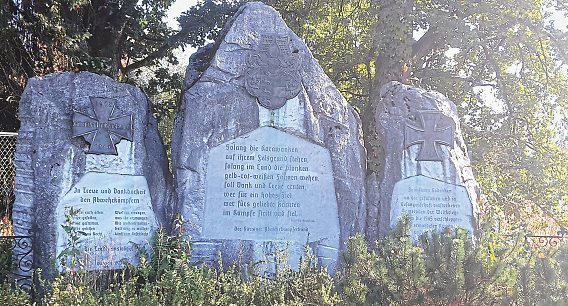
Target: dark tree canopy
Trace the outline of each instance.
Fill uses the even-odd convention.
[[[142,68],[147,68],[146,74],[151,74],[149,81],[141,84],[150,96],[166,91],[180,90],[182,75],[171,72],[166,66],[170,64],[179,64],[172,51],[179,46],[197,47],[214,38],[222,27],[225,20],[235,12],[238,6],[207,1],[188,9],[180,18],[182,28],[178,32],[168,27],[164,20],[165,15],[174,0],[47,0],[43,1],[21,0],[0,0],[0,25],[3,29],[0,35],[1,50],[0,63],[0,116],[1,120],[0,130],[17,130],[17,104],[27,79],[59,71],[90,71],[110,76],[120,81],[136,83]]]

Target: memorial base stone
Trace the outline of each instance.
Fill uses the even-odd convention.
[[[71,226],[87,235],[78,234],[79,240],[77,247],[87,252],[87,269],[92,270],[119,268],[121,259],[128,259],[133,263],[138,252],[133,248],[134,244],[147,245],[150,237],[159,224],[168,228],[173,217],[174,196],[172,179],[167,162],[167,156],[157,129],[157,123],[150,110],[150,105],[143,92],[133,86],[115,81],[108,77],[86,72],[75,73],[65,72],[29,79],[19,105],[21,123],[15,155],[16,176],[14,189],[16,198],[13,208],[14,231],[16,235],[32,236],[32,268],[41,268],[43,277],[52,278],[57,272],[56,265],[68,242],[67,231],[62,228],[66,221],[65,214],[70,206],[80,210]]]

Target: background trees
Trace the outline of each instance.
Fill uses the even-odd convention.
[[[379,146],[374,135],[373,110],[379,107],[378,89],[388,81],[395,80],[438,91],[452,99],[458,106],[476,174],[486,198],[483,208],[486,213],[503,221],[500,225],[511,231],[515,227],[542,228],[554,223],[567,225],[568,209],[565,203],[568,198],[565,120],[568,103],[567,63],[568,37],[566,25],[555,25],[552,15],[567,16],[568,7],[559,1],[500,0],[496,1],[396,1],[364,0],[322,1],[272,1],[295,31],[305,39],[313,53],[350,103],[357,107],[362,117],[370,172],[380,172]]]
[[[379,146],[374,135],[373,110],[379,106],[378,89],[388,81],[396,80],[441,92],[454,101],[458,106],[476,174],[487,200],[483,207],[486,216],[499,217],[500,225],[510,231],[514,226],[532,229],[568,224],[568,170],[566,132],[568,101],[568,28],[555,24],[552,15],[566,17],[568,7],[563,1],[545,0],[441,1],[435,0],[265,0],[279,10],[290,27],[305,41],[326,72],[351,104],[358,110],[363,120],[369,172],[380,172]],[[170,67],[178,63],[171,50],[179,46],[200,47],[216,37],[225,21],[244,1],[202,1],[181,15],[179,32],[170,28],[162,20],[173,0],[64,0],[30,1],[0,0],[0,120],[0,130],[16,130],[18,122],[14,120],[19,97],[28,78],[56,71],[87,70],[106,74],[124,82],[138,83],[150,96],[159,119],[171,116],[181,85],[181,74]]]
[[[202,46],[206,40],[214,38],[223,25],[224,20],[234,12],[235,8],[210,1],[192,7],[180,17],[182,28],[178,32],[168,27],[164,20],[165,15],[174,0],[49,0],[43,1],[21,0],[0,0],[0,25],[3,29],[0,35],[1,52],[0,59],[0,119],[0,130],[16,130],[18,125],[15,115],[18,101],[28,78],[58,71],[90,71],[110,76],[120,81],[135,83],[142,86],[148,95],[153,96],[181,88],[182,75],[169,69],[167,65],[177,65],[178,61],[172,51],[179,46]],[[173,103],[157,103],[159,114],[166,108],[172,108]]]

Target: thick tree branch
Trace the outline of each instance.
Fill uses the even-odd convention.
[[[429,53],[438,45],[439,35],[437,27],[431,26],[417,41],[413,43],[412,48],[412,60],[414,61],[425,56]]]
[[[174,35],[166,39],[162,45],[144,58],[133,63],[122,69],[122,73],[126,74],[132,71],[151,64],[156,60],[161,58],[169,51],[178,47],[186,40],[187,40],[191,32],[204,27],[204,26],[210,29],[214,28],[216,20],[221,16],[228,15],[233,15],[240,7],[239,2],[236,2],[233,7],[224,8],[218,7],[208,8],[203,12],[198,11],[204,8],[199,8],[190,15],[188,21],[183,24],[181,30]]]
[[[185,26],[177,33],[171,37],[165,40],[164,44],[144,58],[129,65],[121,70],[125,74],[126,74],[132,71],[151,64],[156,60],[163,57],[167,52],[178,47],[187,36],[192,28],[193,23]]]

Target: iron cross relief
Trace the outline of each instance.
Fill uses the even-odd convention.
[[[116,108],[116,100],[108,98],[90,97],[93,115],[74,110],[73,119],[72,137],[77,137],[82,136],[90,145],[87,154],[118,155],[116,145],[123,139],[133,141],[132,115],[119,115]]]
[[[421,126],[416,126],[407,122],[405,126],[405,130],[404,147],[405,149],[413,145],[419,144],[422,146],[415,161],[442,161],[439,152],[439,145],[445,145],[453,148],[454,142],[454,134],[455,126],[448,120],[442,120],[444,119],[450,119],[437,110],[422,110],[417,112]]]

